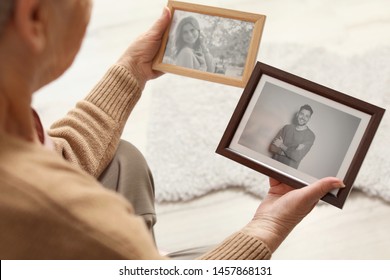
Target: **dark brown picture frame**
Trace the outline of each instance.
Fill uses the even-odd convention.
[[[297,76],[258,61],[216,150],[217,153],[239,163],[268,176],[274,178],[295,188],[301,188],[323,177],[332,176],[342,179],[346,187],[335,192],[325,195],[322,200],[341,209],[344,205],[384,114],[385,109]],[[311,158],[306,165],[309,171],[302,171],[298,168],[293,168],[277,161],[270,156],[260,144],[265,136],[271,130],[279,130],[283,113],[282,108],[288,108],[299,103],[313,103],[315,108],[308,125],[315,117],[314,124],[318,127],[315,142],[308,154],[312,153]],[[315,147],[316,141],[329,144],[332,140],[341,142],[346,138],[344,146],[340,147],[332,143],[330,147]],[[328,160],[328,166],[339,166],[335,171],[328,170],[322,164]],[[336,161],[332,158],[337,154],[332,154],[333,149],[343,151]],[[328,134],[335,135],[338,130],[342,132],[339,139],[333,136],[326,138]],[[338,129],[329,133],[322,131],[322,127],[329,127],[329,129]],[[266,110],[270,116],[264,115]],[[298,106],[295,112],[300,111]],[[278,123],[278,129],[274,125]],[[273,114],[273,110],[278,112]],[[260,148],[255,148],[257,144]]]
[[[164,34],[160,48],[153,62],[153,69],[160,71],[194,78],[244,88],[250,76],[256,62],[258,52],[262,34],[266,19],[265,15],[227,9],[177,1],[168,1],[167,5],[171,12],[172,18],[169,26]],[[231,21],[245,23],[253,25],[253,30],[247,35],[250,35],[248,50],[241,71],[241,75],[235,76],[228,75],[227,73],[214,72],[210,72],[198,70],[180,66],[172,61],[166,61],[165,58],[167,54],[169,40],[173,40],[175,29],[173,24],[176,14],[183,13],[187,15],[209,17],[219,19],[218,27],[222,26],[224,22]],[[208,38],[213,41],[216,38]]]

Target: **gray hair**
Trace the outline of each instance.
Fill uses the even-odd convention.
[[[4,28],[11,16],[13,12],[14,6],[14,0],[0,0],[0,35],[1,37]]]

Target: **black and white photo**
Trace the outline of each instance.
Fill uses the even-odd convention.
[[[241,135],[236,143],[239,150],[241,146],[251,150],[255,154],[261,154],[292,168],[304,173],[316,179],[328,176],[340,176],[346,172],[341,173],[340,169],[349,149],[353,149],[357,145],[353,141],[356,134],[360,125],[365,128],[370,116],[364,114],[357,116],[348,112],[350,108],[339,108],[330,106],[315,99],[316,95],[304,94],[301,89],[288,89],[279,82],[266,81],[262,88],[257,88],[259,96],[246,122],[242,122],[242,133],[239,125],[237,136]]]
[[[256,67],[217,149],[217,153],[221,154],[260,172],[278,179],[296,187],[302,187],[312,183],[323,177],[336,177],[342,179],[347,187],[336,193],[328,194],[324,200],[341,208],[350,190],[384,112],[383,109],[291,74],[265,64],[258,62]]]
[[[169,1],[168,5],[172,13],[171,23],[163,39],[162,47],[154,62],[154,69],[166,72],[237,86],[244,87],[255,64],[265,19],[265,15],[260,15],[194,4],[173,1]]]
[[[246,60],[248,54],[251,37],[254,27],[254,23],[227,18],[208,15],[177,10],[174,14],[166,48],[164,53],[163,62],[165,63],[197,70],[210,72],[238,78],[242,77]]]

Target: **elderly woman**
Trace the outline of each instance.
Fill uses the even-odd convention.
[[[54,124],[46,134],[41,127],[37,116],[31,108],[31,102],[34,92],[59,77],[71,64],[80,47],[90,16],[91,0],[2,0],[0,6],[0,215],[0,259],[161,259],[146,224],[136,211],[143,198],[135,197],[130,204],[122,195],[105,188],[96,180],[106,171],[116,152],[120,151],[118,147],[122,130],[129,115],[140,97],[146,82],[160,75],[152,70],[151,63],[160,45],[161,38],[170,20],[170,12],[165,8],[163,14],[147,32],[130,46],[119,60],[108,71],[96,87],[63,118]],[[308,214],[321,197],[329,191],[342,186],[342,182],[335,178],[326,178],[298,191],[271,179],[269,192],[250,222],[200,258],[207,259],[268,259],[299,221]],[[138,185],[138,181],[146,181],[151,179],[142,157],[134,152],[134,165],[140,165],[144,175],[127,177],[129,185]]]

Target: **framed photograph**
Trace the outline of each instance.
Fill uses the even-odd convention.
[[[346,187],[324,196],[322,200],[327,202],[341,209],[345,202],[375,134],[385,111],[384,109],[265,64],[257,62],[254,70],[220,142],[215,152],[246,166],[296,188],[300,188],[310,184],[321,178],[330,176],[342,179]]]
[[[153,69],[161,71],[239,87],[245,87],[256,62],[258,51],[266,16],[262,15],[182,2],[169,1],[168,6],[172,15],[172,20],[163,37],[162,45],[153,63]]]

